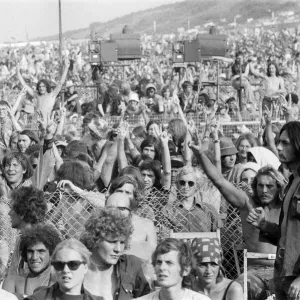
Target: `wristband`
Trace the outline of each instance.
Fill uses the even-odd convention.
[[[205,139],[209,139],[209,137],[210,136],[206,135],[202,138]]]
[[[212,142],[217,143],[221,142],[219,141],[221,140],[215,140]]]

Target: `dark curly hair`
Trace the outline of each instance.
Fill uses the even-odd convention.
[[[51,91],[51,86],[48,80],[44,79],[42,79],[38,81],[36,87],[37,92],[39,95],[39,88],[42,82],[46,87],[47,93],[50,93]]]
[[[48,249],[49,253],[50,257],[51,256],[55,248],[62,240],[59,233],[54,227],[53,225],[47,224],[40,224],[24,231],[21,236],[20,241],[20,248],[19,248],[21,255],[25,262],[27,262],[27,248],[36,244],[41,243],[45,245],[46,249]]]
[[[2,161],[2,168],[4,169],[7,165],[11,163],[13,159],[17,159],[16,160],[22,167],[25,172],[23,175],[23,180],[29,179],[33,174],[33,170],[31,165],[29,161],[26,157],[25,155],[20,152],[11,152],[4,157]]]
[[[84,226],[85,228],[81,235],[80,240],[90,251],[99,245],[103,241],[109,237],[118,238],[125,238],[125,246],[127,247],[129,243],[129,239],[133,232],[133,227],[131,217],[126,217],[116,208],[102,208],[93,212],[90,218],[86,222]]]
[[[178,258],[181,269],[181,273],[180,271],[181,277],[185,270],[190,270],[192,266],[192,256],[190,248],[186,243],[181,240],[173,238],[167,238],[161,242],[156,248],[153,254],[152,255],[152,263],[154,267],[155,267],[157,260],[157,259],[159,255],[168,253],[171,251],[178,251]]]
[[[44,195],[43,191],[41,191],[32,186],[27,187],[23,186],[17,189],[12,191],[11,197],[13,201],[13,209],[18,215],[23,217],[23,221],[29,224],[35,225],[44,221],[46,215],[47,209],[47,203],[45,199],[44,200]]]

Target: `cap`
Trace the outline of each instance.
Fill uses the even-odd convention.
[[[66,87],[67,88],[74,86],[74,84],[70,79],[68,82],[67,80]]]
[[[221,156],[225,156],[237,154],[238,152],[235,146],[230,138],[226,137],[221,137],[220,140],[220,144]]]
[[[139,97],[137,93],[133,92],[131,92],[128,97],[129,102],[130,101],[134,101],[139,102]]]
[[[59,140],[55,142],[55,144],[58,148],[58,146],[62,146],[66,147],[68,144],[68,143],[64,141]]]
[[[150,88],[154,88],[155,92],[156,90],[156,88],[154,84],[153,83],[149,83],[146,87],[146,91]]]
[[[192,243],[191,246],[191,250],[193,255],[196,259],[198,263],[200,263],[213,262],[217,264],[221,264],[222,258],[221,249],[220,244],[218,238],[195,238]]]

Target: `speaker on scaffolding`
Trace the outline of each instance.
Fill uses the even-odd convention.
[[[184,62],[199,62],[201,58],[201,54],[199,41],[197,39],[195,40],[188,41],[187,39],[184,43]]]
[[[216,34],[217,35],[205,34],[198,34],[196,39],[199,41],[200,47],[200,51],[201,59],[210,58],[208,57],[214,56],[218,56],[225,57],[227,49],[227,37],[226,35],[222,35]]]
[[[124,33],[126,34],[114,34],[110,35],[110,41],[116,43],[117,47],[118,56],[118,60],[136,60],[141,59],[142,55],[140,37],[140,35],[138,34]]]
[[[99,65],[104,62],[116,62],[118,61],[118,57],[117,44],[113,42],[107,41],[91,41],[89,45],[89,61],[91,65]]]

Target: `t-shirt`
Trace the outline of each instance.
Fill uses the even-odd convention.
[[[184,289],[184,294],[182,298],[180,299],[175,299],[178,300],[210,300],[210,298],[204,295],[193,291],[188,289]],[[144,296],[135,299],[146,300],[160,300],[159,295],[160,290],[158,290],[154,292]]]
[[[0,300],[18,300],[18,298],[14,295],[0,288]]]
[[[83,294],[79,295],[73,295],[65,294],[59,289],[55,291],[54,296],[56,300],[82,300],[84,299],[84,295]]]

